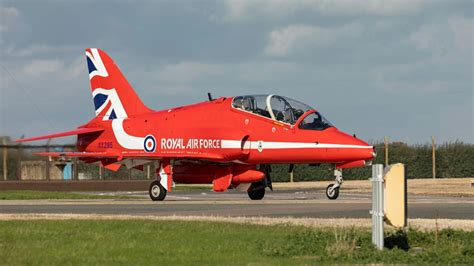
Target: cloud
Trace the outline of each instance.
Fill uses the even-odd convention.
[[[63,68],[64,67],[64,63],[62,61],[58,60],[35,60],[23,67],[22,72],[27,75],[32,76],[40,76],[49,73],[54,73]]]
[[[191,95],[195,94],[197,89],[198,89],[202,86],[208,86],[211,81],[217,79],[226,72],[220,65],[193,61],[184,61],[179,63],[163,64],[151,69],[146,70],[142,68],[134,69],[132,72],[123,74],[129,77],[129,81],[133,83],[137,81],[138,86],[135,88],[156,88],[153,92],[154,96],[158,94],[173,96],[186,94]]]
[[[360,36],[363,32],[363,27],[357,23],[351,23],[340,27],[332,28],[326,28],[317,26],[305,25],[292,25],[271,31],[268,35],[268,42],[263,53],[270,56],[276,56],[281,57],[290,55],[297,52],[302,53],[311,53],[312,49],[328,48],[334,43],[346,41]]]
[[[23,60],[16,65],[10,64],[7,73],[2,67],[1,72],[0,92],[1,96],[0,113],[0,120],[1,134],[9,134],[20,135],[28,131],[28,135],[40,134],[74,128],[77,124],[85,122],[92,114],[93,109],[84,57],[80,56],[73,59]]]
[[[467,18],[460,16],[451,16],[448,20],[449,25],[454,33],[454,37],[457,48],[461,49],[463,51],[468,51],[473,52],[474,25],[474,18]]]
[[[188,84],[217,76],[223,72],[221,68],[217,65],[201,63],[202,62],[181,62],[176,64],[165,65],[158,70],[158,79],[163,82],[176,83]]]
[[[460,61],[457,55],[448,55],[445,57],[438,57],[435,53],[432,57],[412,63],[402,64],[393,64],[375,67],[371,70],[369,75],[370,81],[378,89],[388,92],[395,92],[408,94],[417,93],[438,93],[439,95],[454,94],[468,96],[470,85],[472,89],[472,84],[464,82],[469,80],[472,74],[472,65],[467,69],[452,70],[453,64],[463,65],[468,63]]]
[[[415,48],[421,50],[428,50],[437,49],[441,48],[442,43],[438,42],[441,31],[441,29],[432,24],[423,25],[417,30],[411,33],[407,39],[408,42],[412,43]]]
[[[416,26],[399,41],[401,46],[406,45],[409,50],[413,50],[417,58],[411,61],[398,63],[387,63],[373,67],[370,73],[371,81],[379,88],[386,91],[397,91],[407,93],[416,92],[450,94],[450,93],[466,95],[473,86],[472,80],[473,68],[472,53],[473,19],[457,16],[448,16],[444,19],[434,19]]]
[[[306,12],[322,15],[335,16],[348,15],[352,16],[357,15],[383,15],[385,16],[413,14],[418,12],[424,7],[430,3],[430,1],[418,0],[367,0],[363,1],[355,0],[341,0],[337,1],[325,0],[314,1],[310,0],[295,0],[291,1],[285,0],[227,0],[225,3],[225,12],[220,19],[230,22],[253,20],[262,18],[267,19],[280,19]]]
[[[440,20],[432,21],[429,23],[421,25],[410,34],[404,41],[404,42],[412,44],[416,49],[437,52],[449,52],[455,50],[459,50],[458,52],[472,52],[472,46],[474,31],[474,19],[456,15],[448,17],[444,20]]]
[[[291,78],[301,73],[301,69],[296,65],[290,63],[271,61],[254,61],[239,63],[206,63],[194,61],[186,61],[173,64],[165,64],[149,71],[143,71],[143,69],[137,69],[130,73],[125,73],[131,82],[138,81],[136,88],[143,91],[151,87],[155,88],[154,94],[158,97],[158,94],[171,96],[194,95],[201,95],[209,91],[213,91],[218,92],[222,95],[257,92],[261,93],[273,91],[285,92],[287,85],[281,84],[290,82]]]
[[[5,33],[13,30],[18,21],[20,14],[20,12],[14,7],[4,7],[0,6],[0,34],[4,34]]]
[[[3,56],[18,57],[30,58],[34,57],[47,56],[70,53],[74,53],[78,51],[83,51],[85,47],[81,47],[76,45],[59,45],[53,46],[55,45],[39,44],[31,44],[25,47],[17,47],[13,45],[6,47],[2,50]]]
[[[19,29],[23,26],[19,19],[20,17],[20,12],[14,7],[6,7],[0,6],[0,45],[2,45],[3,46],[6,42],[7,38],[15,35],[17,30]]]

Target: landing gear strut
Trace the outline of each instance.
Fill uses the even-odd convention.
[[[342,170],[337,168],[334,170],[335,180],[336,184],[330,184],[326,189],[326,196],[329,198],[327,199],[333,200],[337,199],[339,195],[339,189],[343,183]]]
[[[172,175],[173,177],[172,171],[172,167],[169,159],[163,159],[160,163],[159,168],[156,169],[157,179],[150,184],[149,190],[149,194],[150,198],[154,201],[162,201],[166,198],[167,192],[171,192],[172,182],[173,182]]]

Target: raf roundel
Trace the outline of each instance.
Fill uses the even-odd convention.
[[[144,142],[144,150],[147,152],[154,152],[156,148],[156,142],[155,138],[151,135],[149,135],[145,137]]]

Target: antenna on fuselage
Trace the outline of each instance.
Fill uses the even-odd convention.
[[[214,99],[213,100],[212,96],[210,92],[207,93],[209,101],[213,101]]]

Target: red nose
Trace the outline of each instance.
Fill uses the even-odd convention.
[[[348,145],[349,148],[346,151],[347,155],[349,155],[352,160],[360,160],[369,161],[375,158],[376,154],[374,147],[366,142],[354,136],[352,136],[343,132],[339,131],[338,134],[338,139],[344,144]]]

